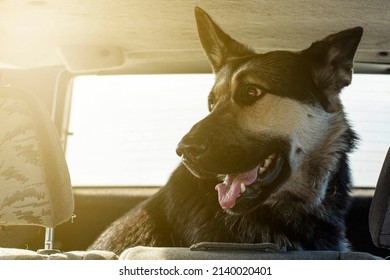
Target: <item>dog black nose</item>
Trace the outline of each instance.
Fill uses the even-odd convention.
[[[184,137],[178,145],[176,151],[177,155],[179,156],[183,156],[190,159],[195,160],[199,159],[199,158],[207,149],[207,140],[205,139],[201,139],[193,137]]]

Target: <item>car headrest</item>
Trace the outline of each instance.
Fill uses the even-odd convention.
[[[380,174],[370,208],[369,215],[369,224],[370,232],[373,242],[377,247],[381,247],[390,249],[390,148],[389,148]]]
[[[74,203],[69,173],[59,137],[56,129],[45,106],[36,97],[22,90],[8,87],[0,87],[0,221],[2,225],[37,225],[47,227],[53,227],[70,219],[73,215]]]

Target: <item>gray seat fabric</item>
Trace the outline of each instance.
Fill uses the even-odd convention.
[[[89,251],[79,251],[63,252],[51,254],[45,254],[29,250],[8,248],[0,248],[0,260],[117,260],[118,256],[112,252],[106,251],[93,250]]]
[[[372,201],[369,214],[369,224],[370,232],[373,242],[377,247],[381,247],[385,248],[390,249],[390,148],[389,148],[380,174]]]
[[[230,249],[216,250],[194,251],[189,248],[176,248],[146,247],[141,246],[127,249],[119,257],[120,260],[353,260],[376,260],[380,258],[367,253],[353,252],[321,251],[298,251],[276,252],[267,252],[243,249],[239,250],[239,244],[236,243],[235,250]]]
[[[74,202],[68,169],[57,131],[43,103],[31,94],[22,90],[9,87],[0,87],[0,220],[0,224],[7,225],[35,225],[52,228],[70,219],[73,213]]]

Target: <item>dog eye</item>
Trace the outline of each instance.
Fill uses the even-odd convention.
[[[257,97],[261,95],[262,94],[262,90],[259,88],[252,86],[248,86],[246,90],[247,95],[251,96],[252,97]]]

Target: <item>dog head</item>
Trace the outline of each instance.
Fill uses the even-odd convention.
[[[178,145],[177,152],[185,165],[198,178],[220,178],[221,182],[215,187],[218,192],[220,206],[229,212],[238,214],[249,212],[263,204],[275,204],[281,201],[302,200],[299,196],[308,196],[304,200],[310,205],[317,203],[326,190],[328,176],[337,164],[337,152],[345,146],[339,138],[343,134],[348,130],[339,96],[341,89],[351,83],[353,58],[362,35],[362,27],[357,27],[331,35],[320,41],[313,43],[309,48],[299,52],[277,51],[260,54],[231,38],[199,7],[195,11],[200,40],[215,74],[215,83],[208,97],[210,115],[194,125]],[[316,164],[324,165],[322,169],[314,169]]]

